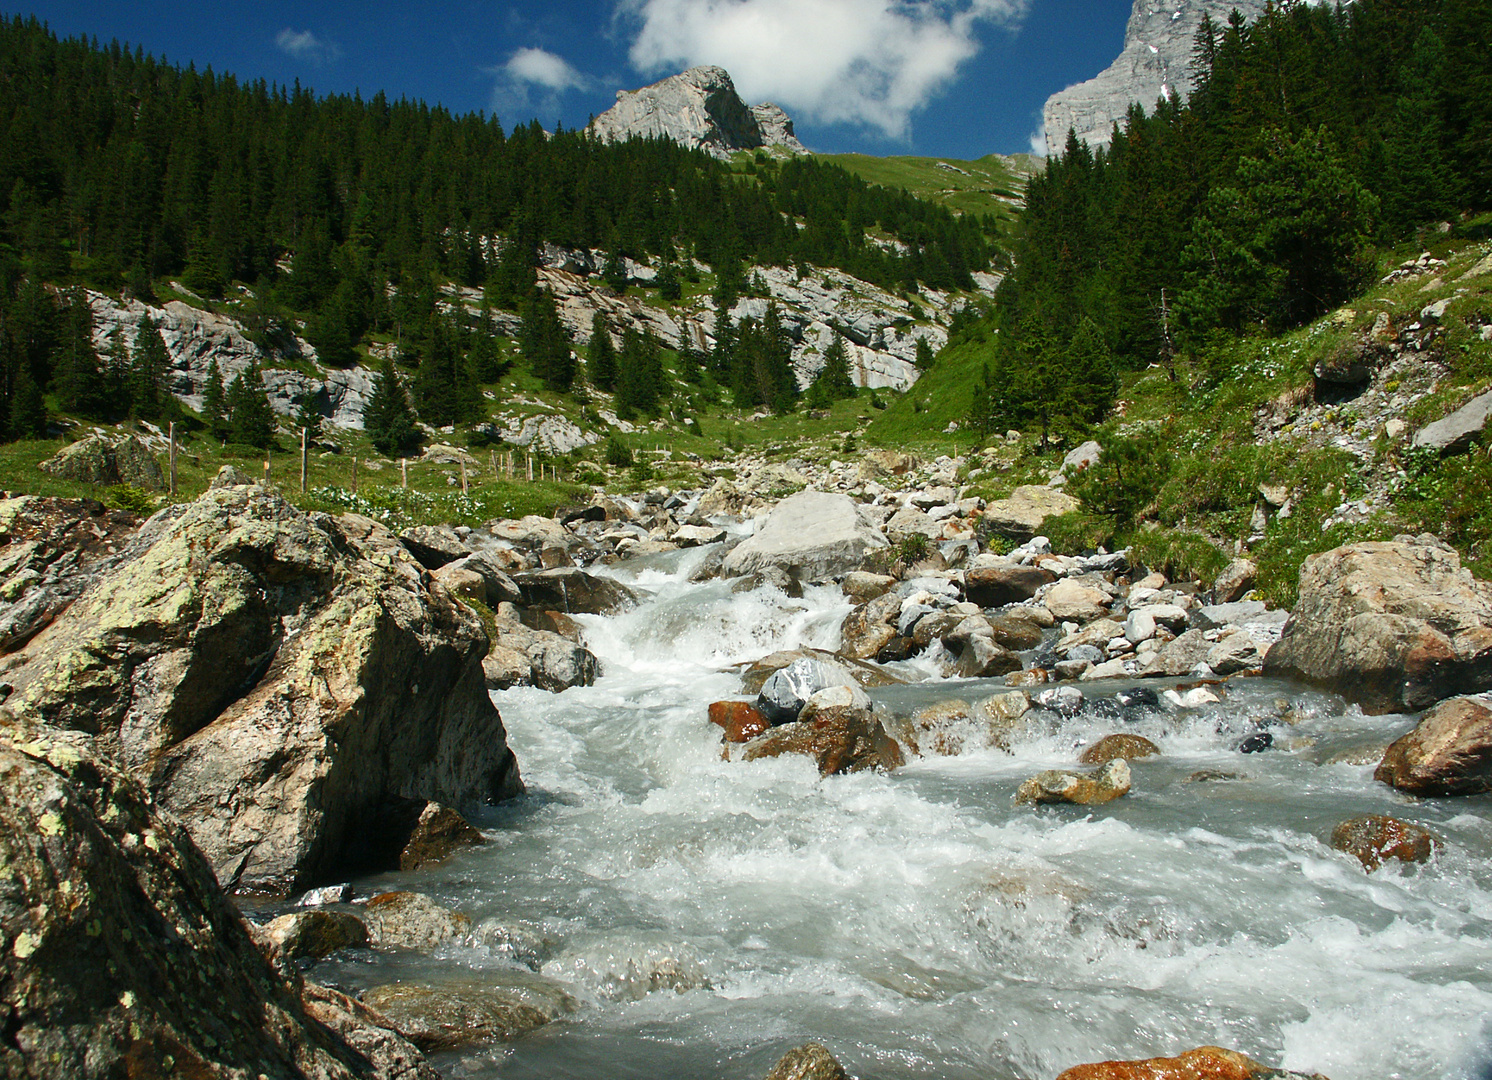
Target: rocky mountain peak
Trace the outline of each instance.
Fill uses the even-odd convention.
[[[618,91],[616,105],[592,121],[589,131],[604,141],[621,141],[633,136],[669,138],[689,148],[698,148],[723,158],[738,150],[750,150],[765,146],[780,146],[792,152],[807,152],[794,135],[793,122],[779,106],[768,103],[749,108],[740,97],[727,70],[716,66],[699,66],[635,91]]]
[[[1225,26],[1232,10],[1236,9],[1251,23],[1265,10],[1265,0],[1136,0],[1127,26],[1123,51],[1111,66],[1095,77],[1050,96],[1043,110],[1048,154],[1061,154],[1070,127],[1093,148],[1109,144],[1113,123],[1122,122],[1131,104],[1137,102],[1150,111],[1157,99],[1174,91],[1185,99],[1194,86],[1190,63],[1193,44],[1204,15],[1209,15],[1219,27]]]

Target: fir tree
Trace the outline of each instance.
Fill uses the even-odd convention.
[[[935,360],[935,354],[930,344],[925,336],[919,336],[916,341],[914,363],[919,370],[926,371],[933,367]]]
[[[62,312],[62,329],[58,355],[54,368],[54,383],[59,404],[63,410],[90,418],[102,418],[107,414],[109,405],[104,396],[104,382],[99,359],[93,345],[93,319],[91,307],[81,290],[74,290],[67,295]]]
[[[817,399],[831,402],[855,396],[856,388],[849,368],[846,345],[840,333],[835,329],[830,345],[825,351],[823,365],[815,377],[811,388]]]
[[[207,379],[203,392],[203,404],[202,415],[212,437],[220,442],[227,439],[229,432],[227,399],[219,367],[215,358],[209,361]]]
[[[136,334],[129,379],[129,398],[134,415],[140,419],[157,420],[162,416],[162,386],[170,364],[169,353],[161,334],[150,316],[146,315],[141,320]]]
[[[681,299],[682,289],[676,269],[672,261],[665,261],[659,269],[656,282],[660,299],[669,302],[675,302]]]
[[[12,393],[9,422],[10,437],[17,439],[43,439],[47,437],[48,416],[41,390],[32,376],[28,364],[22,364],[17,368]]]
[[[602,311],[597,310],[593,316],[589,349],[588,368],[589,382],[598,389],[610,392],[616,388],[618,375],[618,358],[606,317]]]
[[[364,406],[362,417],[364,428],[377,450],[385,455],[406,454],[418,445],[420,437],[408,396],[391,359],[385,356],[374,379],[372,391]]]
[[[575,360],[568,334],[561,322],[553,295],[546,290],[540,290],[524,305],[520,347],[532,373],[544,381],[549,390],[560,392],[570,389],[575,377]]]
[[[257,367],[252,365],[233,379],[226,392],[230,442],[268,450],[274,443],[275,423],[263,382]]]

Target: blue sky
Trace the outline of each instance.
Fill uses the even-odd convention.
[[[817,151],[976,157],[1029,150],[1046,96],[1105,68],[1119,53],[1130,5],[1126,0],[543,0],[443,0],[414,4],[369,0],[357,5],[280,2],[189,4],[147,1],[62,0],[21,7],[0,3],[5,14],[35,14],[63,36],[82,34],[130,42],[176,62],[287,84],[296,80],[321,92],[384,93],[441,103],[455,112],[494,111],[507,126],[537,118],[546,126],[578,127],[611,104],[618,89],[633,89],[694,64],[716,63],[729,69],[748,103],[775,100],[794,117],[800,139]]]

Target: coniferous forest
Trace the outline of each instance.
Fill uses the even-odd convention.
[[[661,258],[668,281],[676,261],[694,257],[714,268],[727,294],[743,290],[746,266],[808,264],[835,267],[889,288],[967,288],[995,254],[993,224],[864,181],[806,156],[743,176],[705,154],[655,139],[606,146],[577,131],[544,132],[536,123],[506,131],[498,118],[377,97],[328,96],[175,65],[114,42],[60,40],[38,21],[18,18],[0,25],[0,301],[6,333],[0,353],[0,399],[6,436],[28,435],[43,422],[37,389],[57,391],[63,407],[102,417],[127,397],[72,400],[105,373],[86,347],[87,307],[65,290],[84,286],[148,298],[152,282],[170,276],[208,298],[239,282],[251,287],[256,301],[245,322],[261,344],[272,343],[291,317],[301,318],[322,362],[346,366],[369,331],[397,334],[411,360],[430,359],[424,384],[453,388],[430,407],[435,422],[450,423],[473,396],[462,361],[483,337],[437,317],[438,286],[449,281],[485,289],[496,305],[542,317],[533,279],[540,245],[605,249],[614,260]],[[538,373],[551,388],[567,389],[574,374],[547,362]]]
[[[1196,88],[1188,100],[1161,100],[1150,113],[1135,105],[1109,145],[1094,152],[1075,139],[1030,182],[1011,274],[1001,287],[997,316],[965,333],[1000,332],[970,419],[985,431],[1060,420],[1081,426],[1103,416],[1117,391],[1114,369],[1135,369],[1202,347],[1216,334],[1276,332],[1308,322],[1353,296],[1374,272],[1374,248],[1466,210],[1492,206],[1492,4],[1484,0],[1359,0],[1350,4],[1279,3],[1253,24],[1205,21],[1194,45]]]

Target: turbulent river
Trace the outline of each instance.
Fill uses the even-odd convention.
[[[722,669],[786,647],[834,647],[849,604],[833,586],[791,601],[771,588],[734,596],[726,583],[687,584],[701,549],[612,571],[652,595],[640,608],[614,618],[581,617],[604,672],[597,685],[553,695],[525,688],[496,694],[529,794],[480,821],[491,842],[436,871],[357,882],[361,895],[388,887],[418,889],[481,920],[526,927],[546,944],[536,963],[581,1003],[578,1012],[512,1044],[436,1057],[447,1078],[762,1078],[787,1048],[820,1040],[859,1078],[1047,1079],[1080,1062],[1166,1055],[1209,1043],[1235,1048],[1267,1063],[1342,1080],[1487,1077],[1492,1004],[1492,798],[1415,802],[1372,780],[1372,765],[1323,763],[1412,728],[1410,717],[1367,717],[1328,696],[1267,679],[1233,680],[1221,705],[1121,715],[1100,706],[1120,686],[1084,687],[1091,705],[1074,717],[1047,716],[1044,732],[1014,748],[915,760],[895,773],[820,778],[808,758],[729,764],[705,715],[708,702],[739,695],[739,677]],[[1032,773],[1074,763],[1077,749],[1119,729],[1151,737],[1164,756],[1133,763],[1133,792],[1103,807],[1014,807],[1013,792]],[[1447,843],[1427,866],[1388,865],[1371,875],[1325,842],[1336,822],[1361,813],[1391,814],[1427,826]],[[359,954],[323,965],[319,976],[351,989],[392,981],[500,972],[513,963],[499,951],[462,945],[424,957]],[[997,680],[930,680],[871,693],[897,711],[951,697],[974,701],[1004,687]],[[1242,756],[1236,747],[1261,718],[1277,716],[1287,698],[1298,722],[1275,729],[1277,750]]]

